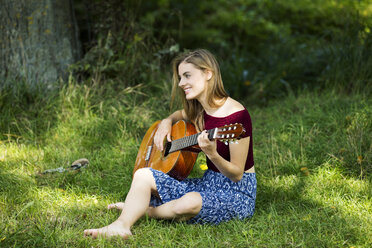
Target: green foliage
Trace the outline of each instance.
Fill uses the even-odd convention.
[[[372,64],[370,53],[372,49],[372,14],[370,1],[339,0],[313,1],[308,0],[298,1],[247,0],[165,1],[96,1],[98,11],[94,12],[98,44],[87,55],[81,67],[92,76],[97,71],[104,71],[112,76],[117,82],[126,78],[126,86],[133,82],[146,83],[159,77],[157,73],[163,64],[168,64],[174,55],[169,48],[173,45],[179,45],[180,49],[207,48],[216,54],[220,62],[226,87],[231,95],[238,98],[244,98],[248,95],[251,102],[267,103],[269,99],[285,96],[289,92],[302,89],[335,88],[342,92],[371,92]],[[103,59],[100,53],[107,57],[100,69],[94,65]],[[106,49],[110,39],[114,45]],[[165,54],[158,51],[167,51]]]
[[[120,89],[141,84],[148,86],[155,81],[160,82],[165,80],[162,59],[168,56],[174,55],[179,49],[172,49],[169,42],[157,40],[150,28],[143,25],[138,21],[140,2],[130,1],[122,1],[111,0],[107,1],[95,1],[92,8],[87,10],[78,5],[77,12],[83,15],[87,12],[92,16],[88,24],[94,27],[91,30],[94,39],[90,40],[85,43],[85,48],[86,52],[83,59],[69,68],[74,76],[88,84],[97,84],[103,87],[108,83]],[[86,28],[83,21],[79,20],[84,33]],[[87,1],[76,1],[81,3],[86,5]],[[165,65],[168,69],[169,60]],[[154,86],[153,91],[159,88]]]

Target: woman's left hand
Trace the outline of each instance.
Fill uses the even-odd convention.
[[[210,141],[208,137],[208,133],[204,130],[198,137],[198,144],[199,146],[205,154],[209,157],[213,155],[217,152],[216,147],[216,140]]]

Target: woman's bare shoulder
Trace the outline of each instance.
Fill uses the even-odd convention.
[[[229,97],[224,107],[224,111],[226,115],[229,115],[234,113],[245,109],[245,107],[239,102]]]

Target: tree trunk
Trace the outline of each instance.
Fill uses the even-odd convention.
[[[66,70],[69,64],[73,63],[81,57],[81,48],[78,36],[78,31],[74,13],[72,0],[0,0],[0,87],[9,84],[14,85],[23,80],[32,87],[42,86],[41,87],[53,88],[59,78],[66,78],[67,74]]]

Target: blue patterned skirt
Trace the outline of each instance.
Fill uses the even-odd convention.
[[[188,221],[188,223],[213,224],[218,224],[222,221],[227,221],[236,218],[243,219],[247,217],[251,217],[254,213],[255,205],[257,183],[255,173],[244,173],[243,177],[240,181],[235,183],[220,173],[208,170],[204,174],[202,178],[188,178],[182,181],[179,181],[162,172],[150,168],[155,179],[158,193],[160,197],[152,196],[150,201],[150,205],[156,207],[167,202],[177,199],[190,192],[199,192],[202,198],[202,207],[199,213],[194,217]]]

